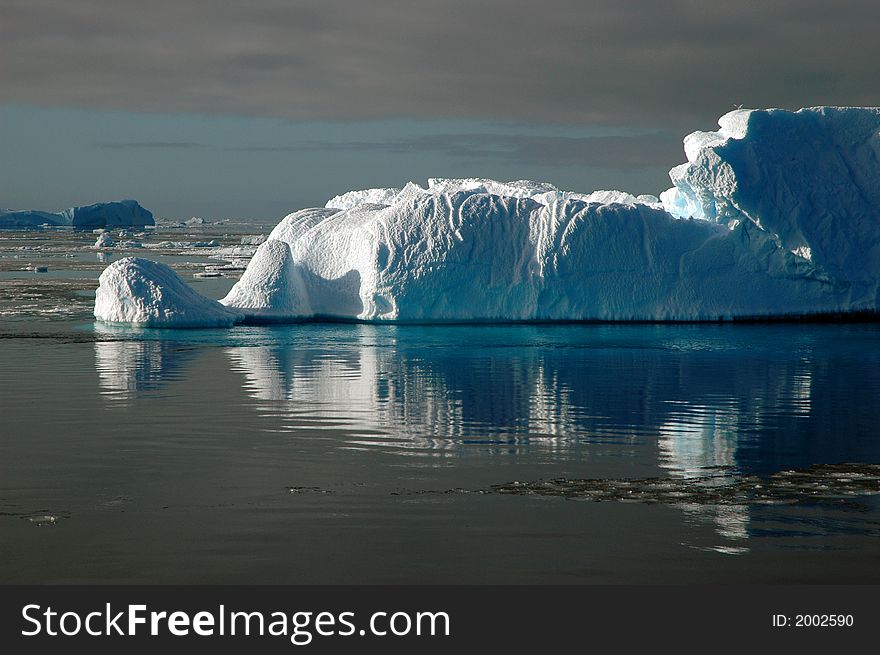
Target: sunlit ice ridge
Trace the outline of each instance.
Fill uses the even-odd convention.
[[[684,139],[687,161],[669,171],[673,186],[658,197],[616,191],[572,192],[544,182],[430,178],[425,186],[411,182],[402,187],[352,191],[330,199],[323,208],[302,209],[285,217],[257,250],[241,279],[219,303],[198,295],[167,266],[139,258],[125,258],[111,264],[101,275],[93,314],[102,321],[157,327],[211,327],[246,322],[286,322],[319,319],[389,322],[548,321],[703,321],[876,313],[880,278],[880,108],[818,107],[798,110],[736,110],[721,117],[717,132],[694,132]]]

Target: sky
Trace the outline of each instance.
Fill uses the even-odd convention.
[[[698,0],[429,0],[0,0],[0,207],[50,210],[104,200],[134,197],[162,217],[275,218],[353,188],[396,186],[433,176],[547,180],[572,191],[619,188],[636,193],[657,193],[668,186],[668,169],[684,160],[681,140],[689,131],[713,129],[719,116],[738,106],[796,108],[821,104],[879,106],[880,3],[875,0]]]

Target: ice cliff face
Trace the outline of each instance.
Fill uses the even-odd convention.
[[[688,162],[669,172],[675,186],[658,198],[605,190],[587,194],[562,191],[550,184],[524,181],[505,183],[482,179],[430,179],[426,188],[411,182],[403,187],[354,191],[335,197],[325,208],[300,210],[283,219],[255,255],[244,276],[221,302],[251,320],[292,320],[327,317],[382,321],[556,320],[708,320],[877,309],[880,274],[880,109],[819,108],[790,112],[779,110],[733,112],[721,118],[718,132],[697,132],[684,139]]]
[[[880,277],[880,108],[844,108],[822,107],[791,112],[776,110],[732,112],[721,118],[719,132],[690,134],[684,141],[688,162],[669,172],[676,189],[663,195],[668,210],[678,216],[688,215],[712,221],[749,220],[777,238],[782,246],[813,261],[835,279],[874,282]]]
[[[0,210],[0,229],[22,229],[35,228],[44,225],[72,227],[76,229],[88,229],[126,227],[142,227],[146,225],[155,225],[152,213],[133,200],[123,200],[70,208],[56,213],[26,210],[18,211]]]

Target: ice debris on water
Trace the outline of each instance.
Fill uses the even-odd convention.
[[[57,524],[60,519],[65,518],[62,516],[57,514],[43,513],[28,515],[23,517],[29,522],[38,526],[52,526]]]
[[[493,485],[490,491],[501,494],[546,496],[597,501],[624,501],[650,503],[712,505],[783,504],[848,501],[855,497],[880,494],[880,464],[841,463],[837,464],[815,465],[806,469],[784,470],[766,477],[739,474],[725,470],[717,471],[707,470],[706,475],[681,478],[668,477],[633,479],[577,479],[561,478]]]

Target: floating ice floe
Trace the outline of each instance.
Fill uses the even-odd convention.
[[[105,248],[110,248],[115,247],[116,243],[113,239],[110,234],[106,232],[103,232],[99,234],[93,247],[96,249]]]
[[[500,182],[484,179],[430,179],[426,188],[412,182],[400,188],[367,189],[336,196],[325,208],[300,210],[283,219],[256,252],[245,273],[221,303],[246,320],[290,321],[321,317],[374,321],[705,320],[877,311],[880,276],[880,108],[821,108],[791,112],[780,110],[740,110],[721,117],[717,132],[697,132],[684,139],[688,162],[669,172],[675,187],[657,197],[616,191],[568,192],[544,182]],[[98,317],[112,306],[112,294],[104,294],[108,300]]]

